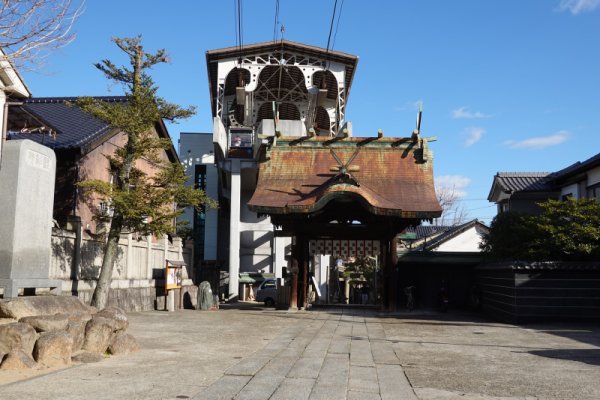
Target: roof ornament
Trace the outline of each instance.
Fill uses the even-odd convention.
[[[416,149],[420,151],[420,161],[424,163],[428,161],[427,157],[428,149],[428,138],[420,138],[420,131],[423,105],[420,101],[419,109],[416,120],[416,127],[412,133],[411,138],[414,144],[416,144]]]
[[[360,151],[360,148],[357,148],[351,156],[346,163],[343,163],[334,151],[333,148],[330,148],[330,152],[332,156],[336,161],[339,164],[330,168],[330,171],[339,173],[331,179],[331,183],[342,183],[351,184],[355,186],[361,186],[351,173],[360,171],[360,167],[356,165],[351,165],[352,162],[356,157]]]
[[[422,102],[420,102],[419,109],[416,120],[416,128],[413,130],[411,138],[415,143],[420,141],[420,136],[421,119],[422,115]]]

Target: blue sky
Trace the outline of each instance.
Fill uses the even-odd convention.
[[[430,147],[434,152],[434,168],[436,179],[461,193],[470,218],[478,217],[488,223],[496,210],[486,199],[495,173],[499,171],[553,171],[600,153],[600,0],[545,0],[369,1],[345,0],[333,49],[358,55],[360,59],[348,102],[347,117],[352,122],[355,136],[374,136],[380,127],[387,136],[409,136],[414,126],[417,103],[423,101],[422,135],[439,137]],[[76,25],[77,37],[73,43],[49,56],[42,70],[21,73],[35,96],[121,95],[122,88],[111,85],[92,64],[106,57],[120,63],[127,63],[109,38],[142,34],[147,50],[167,48],[172,63],[156,67],[153,74],[163,97],[183,105],[196,105],[199,113],[191,119],[168,127],[176,143],[180,132],[212,132],[205,59],[206,50],[235,45],[234,1],[175,0],[168,2],[153,0],[88,0],[85,12]],[[280,1],[280,21],[285,27],[285,39],[326,47],[334,0]],[[275,0],[245,0],[243,33],[245,44],[273,40]]]

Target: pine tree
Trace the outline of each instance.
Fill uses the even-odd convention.
[[[131,67],[118,67],[109,60],[105,59],[95,65],[108,79],[125,86],[127,102],[121,103],[106,102],[89,97],[78,99],[77,106],[124,133],[127,139],[125,145],[107,156],[113,181],[87,180],[80,183],[80,187],[109,204],[110,213],[98,214],[96,218],[107,223],[108,228],[100,275],[90,303],[100,309],[104,308],[107,304],[113,269],[117,254],[119,237],[123,233],[137,232],[143,235],[161,236],[174,231],[174,220],[188,206],[198,206],[202,204],[213,207],[217,204],[200,191],[183,185],[187,178],[181,164],[163,160],[159,155],[172,145],[170,139],[158,138],[152,129],[161,119],[176,120],[190,117],[196,110],[192,107],[184,108],[166,101],[157,95],[157,88],[147,71],[157,64],[167,62],[166,51],[162,49],[153,54],[144,52],[141,36],[133,38],[112,38],[113,42],[129,56]],[[138,167],[142,163],[149,163],[155,166],[153,175],[145,173]]]

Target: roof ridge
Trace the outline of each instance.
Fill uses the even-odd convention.
[[[32,97],[23,101],[24,103],[31,104],[52,103],[56,103],[73,102],[77,100],[82,97],[91,97],[95,99],[107,102],[123,102],[127,100],[127,96],[59,96],[55,97]]]
[[[553,173],[554,172],[514,172],[510,171],[512,172],[497,172],[497,176],[502,177],[504,176],[509,177],[529,176],[532,177],[544,177]]]

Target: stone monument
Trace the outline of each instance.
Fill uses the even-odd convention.
[[[51,237],[56,161],[53,150],[29,140],[6,141],[2,148],[0,171],[0,287],[4,287],[4,299],[17,297],[19,288],[52,288],[59,294],[61,287],[61,280],[49,280],[49,271],[51,255]]]
[[[199,286],[197,298],[197,310],[210,310],[213,305],[213,296],[209,281],[202,281]]]

